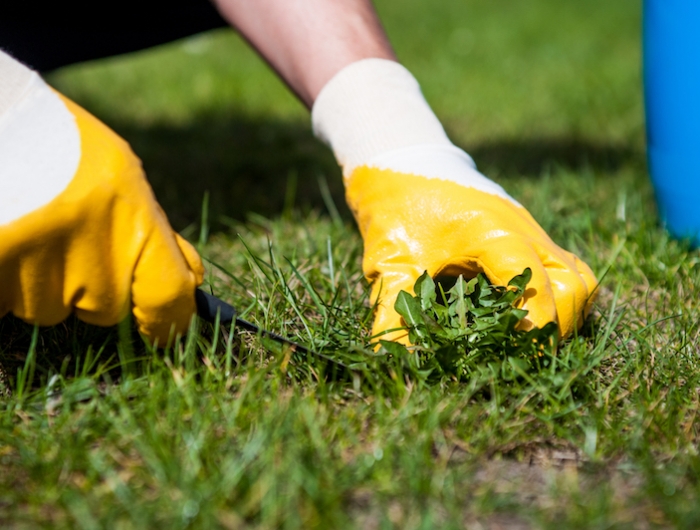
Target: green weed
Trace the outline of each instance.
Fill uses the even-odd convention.
[[[467,282],[461,275],[446,293],[441,283],[437,284],[439,295],[436,291],[436,282],[425,272],[416,282],[414,287],[415,297],[404,291],[400,292],[395,305],[396,311],[403,317],[408,329],[410,342],[416,346],[410,350],[419,357],[421,366],[437,371],[443,376],[451,376],[460,381],[468,381],[481,366],[496,361],[506,360],[519,370],[543,369],[550,365],[554,356],[557,337],[556,323],[550,323],[541,328],[534,328],[528,331],[518,330],[517,326],[528,312],[515,306],[521,300],[533,272],[527,268],[522,274],[515,277],[505,286],[493,286],[482,273]],[[384,348],[398,352],[399,346],[383,341]],[[406,356],[410,355],[408,349],[404,349],[401,354]]]

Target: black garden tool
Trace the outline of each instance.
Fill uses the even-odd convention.
[[[338,361],[304,346],[287,338],[262,328],[254,324],[236,316],[237,313],[236,308],[213,295],[198,289],[194,292],[194,297],[197,304],[197,313],[200,318],[212,324],[216,324],[216,315],[219,314],[219,322],[224,325],[232,324],[238,328],[253,332],[273,340],[277,342],[291,346],[292,350],[299,353],[305,353],[313,355],[348,370],[348,366]]]
[[[341,367],[347,368],[344,364],[327,356],[314,351],[309,348],[273,332],[263,329],[256,325],[241,318],[237,317],[237,312],[235,308],[217,297],[200,289],[196,289],[195,296],[198,316],[209,323],[215,323],[218,314],[220,323],[224,325],[232,324],[241,329],[253,332],[282,344],[290,346],[294,352],[310,354],[314,355]]]
[[[218,313],[220,323],[224,325],[232,323],[238,328],[253,332],[269,338],[277,342],[291,346],[293,350],[303,353],[313,353],[306,347],[273,332],[263,329],[252,323],[238,317],[236,309],[232,306],[215,296],[200,289],[196,289],[195,296],[198,316],[209,323],[215,323]]]

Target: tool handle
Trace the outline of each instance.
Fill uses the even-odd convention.
[[[221,324],[228,324],[235,321],[237,312],[234,307],[220,299],[200,289],[196,289],[195,294],[195,298],[198,315],[207,322],[215,323],[218,312]]]
[[[200,289],[196,289],[195,294],[195,298],[198,316],[208,322],[213,324],[216,322],[217,312],[220,316],[218,321],[223,325],[227,325],[232,324],[242,329],[254,332],[260,332],[276,340],[292,343],[287,339],[281,336],[260,328],[252,323],[237,317],[237,310],[232,306],[219,298]]]
[[[239,328],[257,333],[259,332],[275,340],[297,345],[286,338],[269,331],[260,328],[256,325],[252,323],[237,317],[237,312],[234,307],[219,298],[200,289],[196,289],[195,294],[195,298],[198,316],[208,322],[213,324],[216,322],[217,312],[220,316],[218,321],[223,325],[227,325],[231,324]]]

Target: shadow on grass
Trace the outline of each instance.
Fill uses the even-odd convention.
[[[117,327],[99,327],[86,324],[72,316],[56,326],[39,328],[35,348],[36,369],[34,381],[30,381],[30,385],[45,384],[49,374],[76,375],[85,370],[86,352],[91,346],[94,363],[89,371],[94,371],[101,363],[113,367],[109,371],[116,379],[119,374],[117,346],[119,339]],[[11,315],[0,318],[0,370],[4,371],[8,380],[14,381],[19,369],[24,367],[32,347],[34,327]],[[132,344],[143,344],[138,340],[138,335],[135,329],[132,333]]]
[[[151,185],[175,229],[179,230],[200,220],[203,196],[209,190],[209,219],[213,230],[223,228],[225,218],[243,220],[250,212],[272,217],[290,208],[327,210],[319,177],[327,184],[333,202],[343,217],[351,220],[351,215],[345,204],[340,170],[330,150],[314,138],[308,125],[292,121],[286,122],[237,116],[201,116],[196,122],[181,127],[161,124],[146,127],[109,122],[112,127],[129,142],[143,161]]]
[[[129,318],[118,325],[105,327],[88,324],[72,315],[57,325],[40,327],[35,331],[35,327],[8,313],[0,319],[0,400],[8,395],[7,390],[16,384],[16,377],[20,369],[28,370],[27,363],[31,360],[33,351],[34,367],[29,369],[32,374],[27,387],[36,389],[45,384],[54,373],[66,377],[88,376],[111,381],[119,380],[126,366],[130,374],[142,373],[154,355],[175,357],[185,348],[186,338],[180,340],[166,349],[161,348],[154,350],[145,343],[133,322]],[[198,331],[200,340],[212,342],[213,326],[201,322]],[[237,330],[232,346],[234,354],[240,357],[241,332]],[[225,336],[222,332],[219,336],[219,351],[225,350],[224,344]],[[201,350],[196,350],[195,356],[201,357]]]
[[[492,173],[505,176],[516,175],[535,178],[554,169],[558,169],[573,172],[584,170],[592,170],[598,172],[614,172],[625,166],[632,165],[637,168],[645,163],[644,154],[640,149],[622,143],[616,144],[603,143],[587,139],[568,137],[537,137],[533,138],[496,140],[475,145],[468,150],[480,169],[487,174]]]
[[[341,173],[330,150],[314,138],[309,125],[304,121],[282,121],[228,114],[200,116],[195,122],[181,126],[159,124],[143,126],[109,120],[110,125],[130,142],[135,151],[142,159],[153,188],[177,231],[199,221],[204,193],[208,190],[210,194],[209,218],[213,230],[222,228],[221,220],[227,218],[243,220],[250,212],[275,217],[291,206],[302,209],[328,209],[319,184],[319,176],[325,180],[333,202],[343,218],[350,220],[351,215],[345,204]],[[627,145],[610,145],[583,139],[535,137],[518,140],[506,139],[465,146],[485,174],[506,177],[513,175],[535,178],[553,169],[573,171],[588,169],[609,173],[629,164],[644,164],[643,152]]]

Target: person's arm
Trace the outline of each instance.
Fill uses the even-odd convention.
[[[362,59],[373,58],[397,60],[370,0],[214,0],[221,13],[248,41],[282,78],[306,105],[310,108],[321,90],[333,76],[345,67]]]
[[[310,108],[315,134],[331,146],[343,172],[347,201],[358,223],[364,242],[363,270],[373,284],[372,301],[377,304],[373,333],[378,337],[407,342],[406,332],[396,331],[402,323],[393,306],[400,290],[411,292],[415,281],[425,270],[432,276],[443,275],[472,277],[482,271],[496,284],[505,285],[528,267],[533,273],[522,303],[528,314],[522,323],[523,327],[540,326],[555,320],[563,337],[580,327],[591,306],[597,283],[591,269],[580,259],[556,245],[526,210],[497,184],[478,172],[470,156],[452,144],[424,97],[414,76],[398,63],[371,3],[365,0],[216,0],[222,13],[262,55]]]

